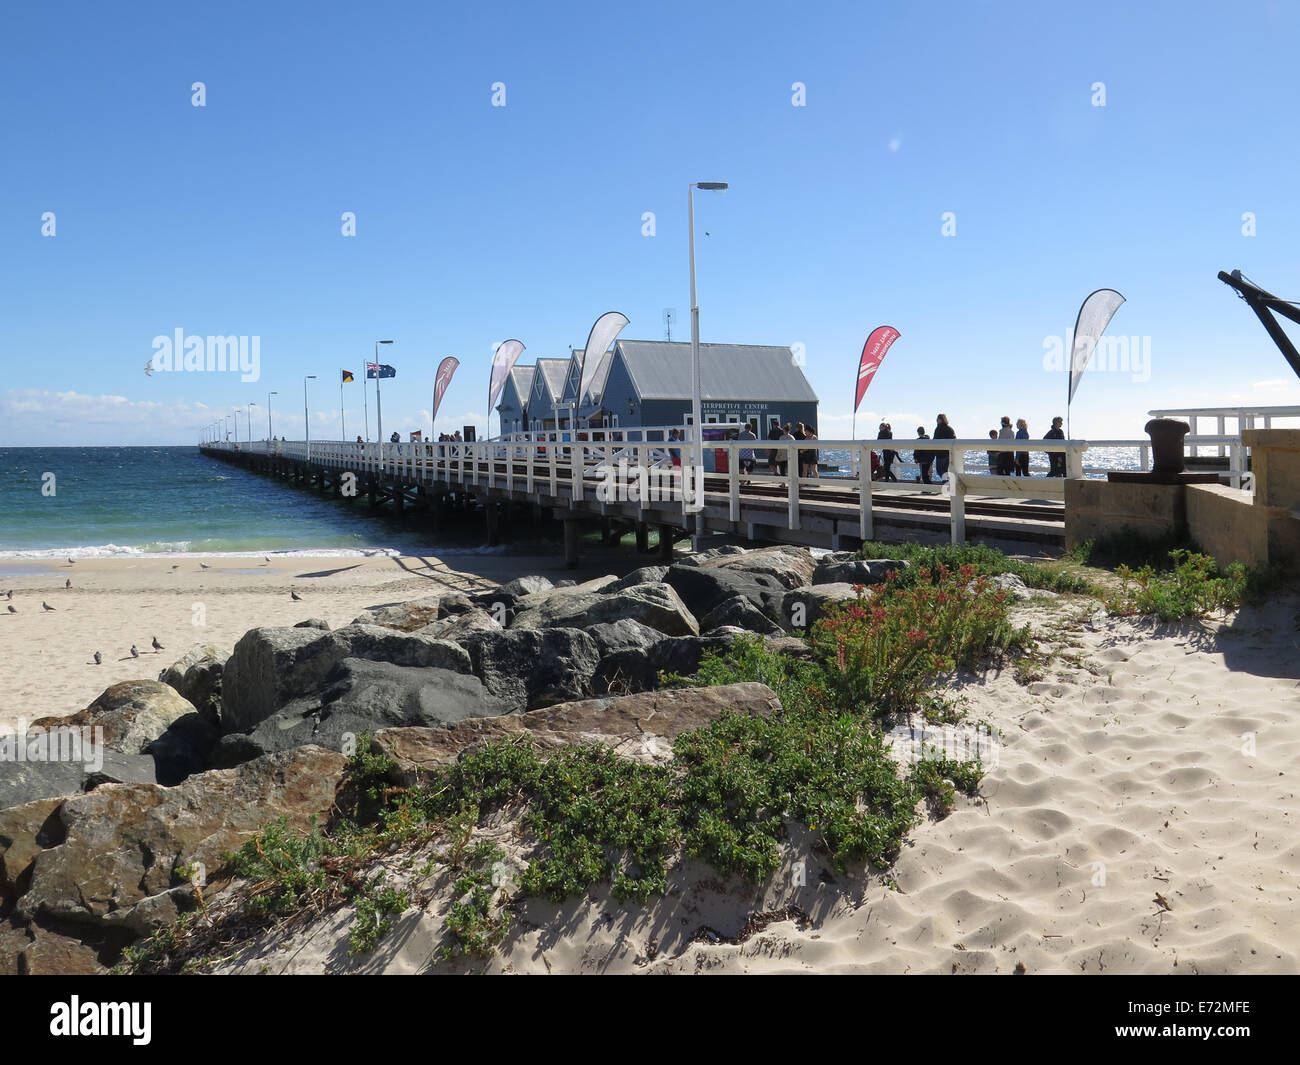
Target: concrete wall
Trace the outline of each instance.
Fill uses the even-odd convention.
[[[1221,566],[1233,562],[1240,562],[1252,566],[1269,558],[1267,508],[1252,505],[1247,494],[1226,486],[1208,484],[1187,486],[1186,506],[1188,535],[1204,551],[1213,556]]]
[[[1130,540],[1135,543],[1153,541],[1187,535],[1186,489],[1182,486],[1069,479],[1065,483],[1066,521],[1066,545],[1068,550],[1088,540]]]
[[[1300,506],[1300,430],[1292,429],[1245,430],[1242,434],[1243,443],[1252,449],[1252,471],[1255,477],[1255,492],[1257,502],[1266,506],[1290,509]]]

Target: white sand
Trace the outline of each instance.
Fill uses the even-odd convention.
[[[230,649],[246,631],[256,626],[291,625],[309,618],[322,618],[337,628],[371,607],[436,594],[440,588],[480,591],[527,573],[579,580],[609,572],[625,572],[655,560],[624,549],[589,549],[579,570],[564,570],[560,556],[451,555],[447,563],[433,556],[388,558],[281,556],[264,565],[261,557],[204,557],[209,569],[201,569],[199,558],[158,556],[30,563],[4,561],[3,569],[33,574],[0,578],[0,593],[13,588],[13,600],[0,598],[0,735],[44,715],[70,714],[86,706],[111,684],[130,679],[153,679],[194,645],[210,643]],[[91,656],[100,650],[104,662],[96,667]],[[128,652],[134,643],[142,654],[136,660]],[[152,651],[154,636],[166,650]],[[291,589],[303,597],[301,603],[290,598]],[[42,600],[56,609],[43,611]],[[9,615],[9,602],[20,612]]]
[[[787,875],[758,893],[727,883],[692,862],[672,872],[670,896],[645,907],[619,904],[604,895],[559,906],[529,901],[505,952],[492,962],[456,966],[514,972],[1014,972],[1019,964],[1029,973],[1296,973],[1300,967],[1300,839],[1297,828],[1300,739],[1300,601],[1293,595],[1262,609],[1246,609],[1231,625],[1197,624],[1158,627],[1111,619],[1094,631],[1064,602],[1026,607],[1057,651],[1044,680],[1023,687],[1008,672],[961,685],[972,719],[988,721],[1003,733],[998,768],[986,776],[983,801],[964,801],[949,818],[920,825],[890,874],[898,889],[859,869],[832,876],[798,834],[786,849]],[[345,952],[349,909],[234,961],[226,970],[428,972],[441,937],[441,915],[452,900],[446,876],[421,883],[429,902],[404,914],[374,956],[350,960]],[[703,927],[734,937],[751,912],[798,905],[809,921],[777,921],[739,945],[693,940]],[[504,827],[498,834],[517,861],[524,851]],[[805,860],[804,887],[790,883],[797,860]]]

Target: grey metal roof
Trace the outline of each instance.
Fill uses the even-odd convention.
[[[567,370],[570,358],[538,358],[535,368],[540,371],[544,382],[552,400],[557,401],[562,397]]]
[[[589,402],[602,395],[606,384],[613,359],[612,352],[606,352],[601,357],[600,361],[588,386],[588,395],[583,399]]]
[[[732,400],[818,402],[818,398],[787,347],[764,345],[700,344],[701,395],[705,400]],[[614,348],[622,355],[641,399],[682,399],[691,397],[692,364],[690,343],[619,339]]]
[[[525,403],[531,391],[536,369],[535,366],[528,365],[524,366],[517,365],[510,371],[513,378],[516,392]]]

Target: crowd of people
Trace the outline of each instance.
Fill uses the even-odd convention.
[[[1014,450],[1002,450],[1001,440],[1028,440],[1030,436],[1026,418],[1017,419],[1014,430],[1010,416],[1002,416],[1000,429],[989,429],[989,440],[1000,442],[998,448],[987,451],[988,474],[1004,476],[1030,476],[1030,452]],[[946,479],[950,459],[947,451],[914,447],[913,460],[919,467],[918,482],[933,483]],[[898,450],[885,447],[879,458],[872,452],[872,477],[877,480],[898,482],[898,477],[892,467],[901,460]],[[955,439],[957,435],[944,414],[939,413],[932,436],[928,435],[924,426],[917,426],[917,441]],[[1067,472],[1064,452],[1048,452],[1048,477],[1065,477]],[[1064,440],[1063,419],[1055,417],[1043,440]],[[892,425],[883,421],[878,428],[877,440],[893,441]]]

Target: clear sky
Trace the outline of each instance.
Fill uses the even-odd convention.
[[[275,435],[302,436],[303,376],[311,373],[313,436],[339,435],[339,368],[358,375],[344,391],[350,437],[361,430],[362,367],[380,337],[398,378],[384,382],[384,432],[427,427],[435,367],[449,353],[463,363],[440,410],[438,430],[483,421],[492,345],[513,336],[527,344],[523,362],[580,347],[598,314],[616,308],[632,319],[624,337],[662,339],[664,308],[677,310],[674,339],[690,339],[685,192],[689,181],[729,181],[730,192],[697,195],[695,223],[703,340],[801,345],[822,408],[821,439],[848,436],[857,358],[868,332],[883,323],[902,330],[858,414],[860,436],[886,414],[901,437],[945,410],[961,436],[983,436],[1001,414],[1027,418],[1036,437],[1065,406],[1066,376],[1044,369],[1045,343],[1068,332],[1087,293],[1112,286],[1128,297],[1110,326],[1151,363],[1087,374],[1072,408],[1075,437],[1139,436],[1150,407],[1300,402],[1300,384],[1246,305],[1214,276],[1235,267],[1281,297],[1300,300],[1297,107],[1300,6],[1293,2],[1035,3],[557,3],[47,3],[10,6],[0,42],[0,358],[0,444],[192,443],[205,423],[255,401],[253,436],[265,436],[267,392],[274,389]],[[260,380],[205,373],[143,373],[156,337],[176,331],[260,337]],[[355,212],[356,236],[342,235],[343,212]],[[205,83],[205,107],[192,106],[193,82]],[[493,106],[493,83],[505,84],[505,107]]]

